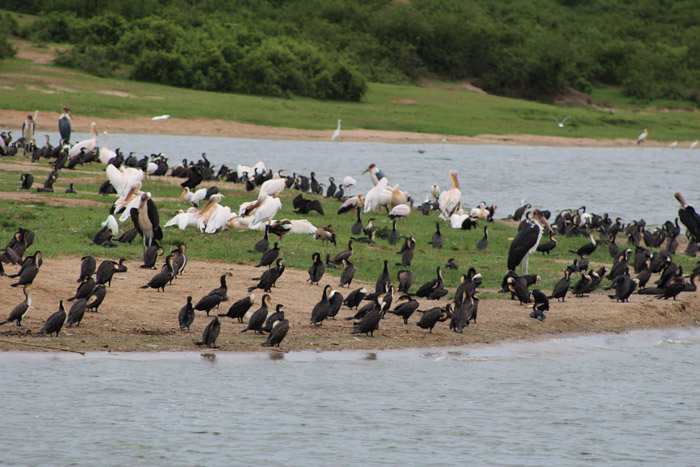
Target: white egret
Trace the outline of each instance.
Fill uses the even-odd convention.
[[[341,127],[341,121],[339,118],[337,128],[333,134],[332,138],[332,142],[335,142],[340,137]]]

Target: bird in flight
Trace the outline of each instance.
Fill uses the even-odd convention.
[[[556,122],[559,128],[563,128],[565,122],[572,118],[572,116],[569,116],[560,121],[557,118],[553,117],[549,117]]]

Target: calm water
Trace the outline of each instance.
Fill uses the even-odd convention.
[[[218,353],[212,360],[195,353],[108,354],[0,353],[0,370],[3,398],[0,431],[4,446],[0,464],[6,465],[382,465],[697,465],[700,452],[700,399],[698,395],[700,330],[649,331],[442,350],[316,353],[302,352],[283,354],[281,359],[271,359],[268,353],[242,354]]]
[[[354,193],[368,191],[371,186],[368,175],[360,173],[373,162],[385,172],[391,184],[409,191],[418,203],[426,199],[434,182],[444,189],[449,189],[448,173],[451,168],[458,170],[465,206],[473,207],[482,201],[499,206],[495,217],[505,217],[521,205],[523,199],[535,206],[557,212],[563,209],[585,206],[589,212],[608,212],[613,218],[620,216],[626,221],[643,218],[650,224],[659,224],[676,216],[678,205],[672,194],[677,191],[683,193],[688,201],[700,206],[697,178],[700,168],[700,150],[653,148],[570,148],[550,147],[392,144],[254,140],[229,138],[115,134],[109,136],[109,148],[120,147],[125,154],[132,150],[138,155],[162,152],[170,157],[172,166],[184,158],[198,160],[204,151],[215,165],[225,164],[234,169],[237,164],[253,165],[261,159],[270,169],[307,174],[315,170],[319,181],[326,182],[330,175],[340,180],[348,174],[358,181]],[[78,140],[88,136],[78,134],[71,139]],[[100,135],[99,146],[104,141]]]

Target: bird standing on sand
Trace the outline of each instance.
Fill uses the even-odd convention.
[[[333,134],[332,138],[332,142],[336,142],[339,139],[341,130],[341,121],[339,118],[337,128]]]
[[[646,128],[645,128],[643,132],[638,136],[637,141],[637,145],[639,145],[645,141],[648,135],[648,132]]]
[[[215,343],[219,335],[221,329],[221,325],[217,316],[214,316],[210,322],[205,328],[203,332],[202,340],[195,344],[199,346],[205,345],[211,348],[218,348]]]

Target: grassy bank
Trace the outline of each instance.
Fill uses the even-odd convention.
[[[19,226],[41,232],[31,250],[40,249],[46,257],[95,255],[125,257],[135,264],[141,264],[142,250],[139,240],[110,249],[90,244],[92,237],[106,218],[115,196],[97,196],[98,187],[106,178],[100,165],[80,166],[74,171],[62,170],[54,193],[38,193],[18,192],[20,173],[31,172],[36,180],[35,185],[40,185],[48,174],[48,162],[33,164],[20,156],[0,160],[4,169],[0,173],[0,237],[6,243]],[[411,269],[416,278],[414,288],[435,277],[436,267],[444,265],[449,258],[455,258],[460,267],[459,271],[443,270],[448,287],[457,287],[460,275],[473,266],[483,275],[487,296],[504,297],[495,293],[506,270],[506,259],[510,242],[516,233],[516,225],[508,220],[489,223],[489,248],[484,251],[476,251],[476,242],[483,237],[482,225],[471,231],[455,230],[441,222],[441,230],[445,238],[444,247],[438,250],[429,245],[438,220],[436,212],[426,217],[417,211],[412,218],[399,222],[397,229],[402,235],[412,235],[418,241]],[[335,254],[345,249],[350,236],[350,225],[355,222],[355,214],[336,215],[339,202],[309,195],[304,197],[321,199],[325,216],[312,212],[304,216],[293,213],[292,200],[299,192],[286,189],[281,196],[283,207],[276,218],[306,218],[315,225],[332,225],[337,234],[337,246],[324,247],[309,235],[286,235],[280,243],[281,253],[289,267],[305,270],[312,264],[311,255],[315,252]],[[251,252],[253,246],[263,235],[259,232],[244,230],[229,230],[212,235],[201,234],[193,227],[181,232],[175,226],[164,229],[163,244],[168,247],[185,241],[192,259],[223,261],[233,263],[256,264],[261,255]],[[356,243],[352,260],[357,268],[356,278],[373,284],[381,271],[383,261],[388,260],[393,281],[400,268],[398,251],[403,240],[393,247],[383,237],[391,228],[391,223],[386,214],[374,214],[379,231],[375,245]],[[569,252],[588,242],[586,238],[560,236],[558,247],[547,257],[537,254],[530,259],[530,271],[542,276],[541,289],[550,290],[576,255]],[[144,182],[144,190],[151,192],[159,208],[162,224],[187,205],[176,200],[181,193],[180,180],[169,177],[154,177]],[[255,198],[258,192],[246,192],[242,186],[227,182],[206,182],[206,186],[217,185],[225,197],[222,203],[237,211],[240,204]],[[612,263],[606,245],[601,245],[590,258],[595,268]],[[678,254],[674,260],[686,270],[691,270],[696,260]],[[71,181],[80,194],[72,195],[63,192]],[[132,226],[127,222],[120,226],[124,231]],[[365,224],[371,215],[365,213],[363,219]],[[328,270],[329,274],[339,275],[339,271]],[[619,246],[625,247],[622,238]]]
[[[649,128],[651,139],[662,141],[694,141],[700,134],[700,116],[691,106],[664,101],[645,103],[632,102],[614,88],[596,89],[592,95],[596,103],[608,106],[604,108],[575,104],[553,105],[468,92],[461,83],[433,82],[421,86],[405,85],[370,84],[368,93],[361,103],[347,103],[299,98],[284,99],[206,92],[111,78],[107,79],[20,58],[4,60],[0,65],[0,109],[58,111],[67,104],[75,115],[109,118],[127,118],[165,114],[180,118],[212,118],[267,126],[314,130],[333,130],[337,119],[341,117],[345,129],[387,130],[461,136],[523,134],[580,138],[636,138],[643,128]],[[563,128],[558,128],[551,117],[563,118],[573,116]],[[34,52],[51,52],[47,49],[35,48]]]

